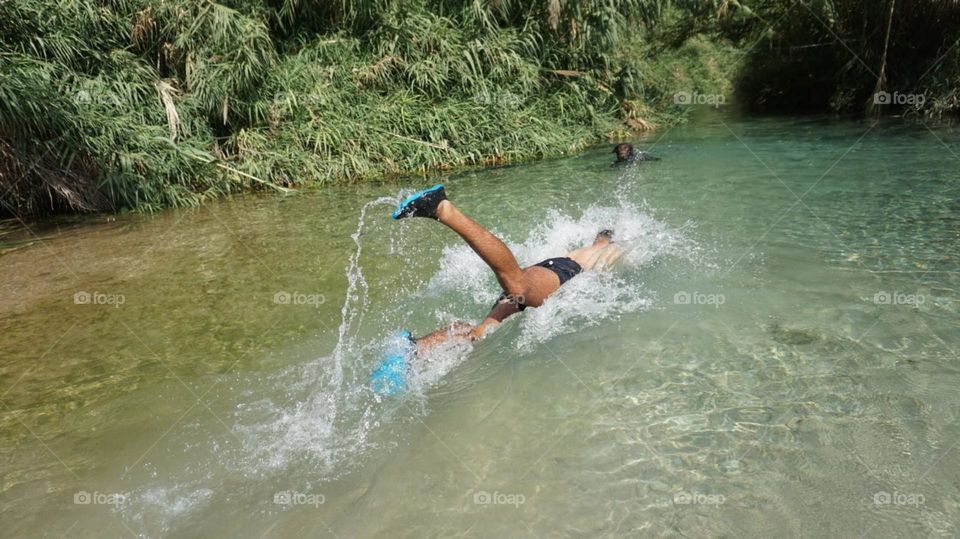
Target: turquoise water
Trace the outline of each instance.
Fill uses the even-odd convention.
[[[337,188],[285,198],[244,196],[192,210],[31,225],[11,238],[31,243],[1,256],[0,371],[3,537],[280,537],[729,536],[903,537],[956,535],[960,473],[958,287],[960,240],[960,135],[953,127],[901,123],[708,115],[640,142],[664,160],[627,169],[610,168],[609,147],[529,165],[466,172],[444,179],[460,209],[503,236],[525,264],[580,246],[602,228],[613,227],[628,255],[605,273],[578,276],[542,307],[513,318],[474,348],[449,350],[414,371],[411,391],[402,398],[377,400],[365,383],[392,330],[407,326],[419,335],[453,319],[479,320],[499,292],[492,276],[454,234],[427,220],[396,222],[388,218],[393,201],[434,179]]]

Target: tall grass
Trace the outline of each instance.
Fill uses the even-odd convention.
[[[425,173],[465,165],[508,162],[575,150],[597,140],[675,120],[679,116],[665,96],[693,85],[721,84],[730,50],[695,41],[667,49],[648,39],[672,5],[666,0],[551,0],[533,3],[516,0],[237,0],[220,3],[204,0],[5,0],[0,7],[0,213],[23,215],[54,211],[149,210],[171,205],[188,205],[242,189],[275,189],[409,173]],[[705,74],[701,65],[717,65]]]

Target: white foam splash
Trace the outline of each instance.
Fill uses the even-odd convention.
[[[586,272],[571,280],[537,309],[526,309],[522,315],[522,329],[515,346],[519,351],[530,351],[532,346],[621,314],[645,309],[651,305],[654,294],[644,289],[640,270],[667,255],[690,259],[696,254],[696,245],[676,230],[657,220],[632,203],[621,202],[619,206],[589,206],[578,217],[555,210],[548,212],[546,219],[535,227],[522,243],[505,241],[523,267],[548,258],[563,256],[570,251],[591,244],[598,232],[604,229],[614,229],[616,242],[626,251],[615,267],[599,272]],[[492,272],[466,244],[445,249],[440,269],[429,281],[428,288],[432,294],[447,292],[466,292],[476,304],[477,318],[481,317],[501,292]]]
[[[350,420],[344,417],[346,412],[355,409],[355,400],[359,388],[344,382],[345,363],[361,358],[361,347],[356,341],[368,309],[368,286],[360,262],[363,246],[361,241],[367,210],[374,206],[395,204],[395,199],[382,197],[363,205],[356,229],[351,237],[357,247],[348,261],[346,272],[348,285],[341,311],[341,318],[336,345],[331,355],[317,359],[304,366],[296,366],[288,370],[281,378],[293,381],[287,393],[295,398],[278,408],[273,402],[260,402],[258,407],[248,409],[247,413],[266,414],[271,418],[264,422],[237,426],[238,430],[249,439],[248,448],[258,464],[270,468],[282,468],[287,465],[290,455],[305,451],[323,464],[331,472],[343,453],[350,454],[364,445],[365,429],[343,428]]]
[[[169,535],[171,531],[171,523],[183,519],[190,514],[200,512],[208,508],[215,494],[213,490],[192,485],[177,484],[170,486],[153,485],[127,494],[128,500],[116,510],[122,515],[122,517],[136,523],[140,531],[139,537],[160,537]]]
[[[586,272],[571,280],[539,307],[535,309],[527,309],[521,323],[521,332],[515,344],[516,349],[524,354],[534,350],[536,346],[563,334],[568,334],[599,323],[625,313],[635,312],[648,308],[653,302],[651,293],[644,289],[642,284],[611,273]]]

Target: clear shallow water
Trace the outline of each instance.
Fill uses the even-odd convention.
[[[422,536],[885,536],[956,536],[960,477],[958,286],[960,231],[958,133],[951,128],[802,119],[747,119],[707,116],[692,125],[659,133],[648,141],[664,161],[632,169],[611,169],[607,146],[568,159],[455,175],[447,189],[463,210],[503,235],[524,264],[558,255],[611,225],[630,254],[612,272],[576,278],[545,306],[513,318],[471,350],[452,350],[421,368],[407,397],[378,403],[364,385],[390,330],[408,326],[420,335],[453,318],[479,319],[497,294],[493,278],[452,233],[431,222],[392,222],[386,201],[421,183],[340,188],[290,198],[246,197],[189,210],[33,229],[44,240],[3,255],[0,374],[3,536],[153,537]],[[87,292],[92,303],[76,304],[74,294]]]

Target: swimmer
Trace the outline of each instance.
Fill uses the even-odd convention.
[[[622,165],[645,161],[658,161],[660,159],[645,151],[635,149],[631,144],[626,143],[616,144],[612,152],[617,155],[613,165]]]
[[[393,218],[422,217],[436,220],[461,236],[464,240],[494,272],[503,292],[483,321],[477,325],[459,321],[417,339],[406,333],[419,353],[451,339],[464,339],[475,341],[484,337],[486,333],[509,317],[529,307],[538,307],[565,283],[584,271],[596,270],[614,263],[625,252],[613,240],[613,230],[603,230],[598,233],[591,245],[572,251],[561,257],[551,258],[522,269],[515,256],[502,241],[463,213],[447,198],[442,184],[410,195],[393,213]]]

